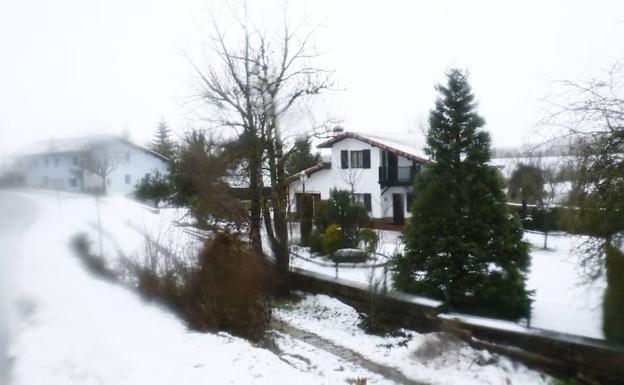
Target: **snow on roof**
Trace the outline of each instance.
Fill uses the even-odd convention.
[[[318,148],[329,148],[334,144],[346,138],[354,138],[365,142],[377,147],[390,150],[396,152],[401,155],[411,159],[426,163],[430,162],[429,158],[425,153],[424,149],[425,145],[425,138],[420,134],[400,132],[363,132],[347,131],[327,141],[320,144]]]
[[[22,152],[25,155],[32,155],[58,153],[76,152],[81,151],[90,146],[107,142],[116,141],[127,144],[151,154],[161,159],[168,161],[169,159],[162,155],[149,149],[134,143],[115,135],[91,135],[93,136],[75,137],[71,138],[53,139],[44,140],[32,143],[26,150]]]

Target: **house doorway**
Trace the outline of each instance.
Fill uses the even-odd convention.
[[[394,193],[396,194],[392,194],[393,204],[393,224],[398,225],[403,225],[405,222],[404,204],[403,199],[403,194],[398,194]]]

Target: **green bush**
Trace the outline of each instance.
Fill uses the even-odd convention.
[[[325,252],[331,254],[344,246],[345,240],[344,235],[342,231],[339,226],[335,224],[332,224],[328,226],[323,239],[323,247]]]
[[[371,253],[376,251],[379,240],[377,233],[373,230],[369,228],[363,228],[359,230],[358,237],[358,242],[363,244],[365,250]]]
[[[333,189],[330,194],[330,199],[328,203],[327,215],[330,222],[338,225],[342,230],[345,240],[345,247],[357,247],[358,243],[358,233],[359,229],[367,225],[370,221],[367,211],[362,205],[353,203],[351,197],[351,192],[344,190],[339,190]]]
[[[324,238],[323,237],[317,230],[313,229],[310,233],[308,237],[308,246],[310,247],[310,251],[313,253],[322,253],[323,251],[323,242]]]
[[[328,201],[320,201],[315,204],[314,211],[314,223],[316,227],[320,234],[324,234],[327,228],[331,223],[329,217],[329,205]]]
[[[173,189],[167,177],[158,171],[157,171],[152,175],[147,173],[135,187],[135,194],[137,198],[144,201],[149,200],[153,201],[155,207],[158,207],[159,203],[166,200],[171,196]]]
[[[624,282],[621,278],[624,274],[624,254],[618,249],[614,247],[608,247],[606,253],[606,265],[607,287],[605,291],[603,303],[603,330],[607,340],[620,343],[624,343]]]
[[[343,250],[339,250],[330,256],[331,260],[336,263],[363,263],[367,261],[369,254],[364,251],[353,249],[345,249]]]

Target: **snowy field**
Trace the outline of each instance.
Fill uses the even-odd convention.
[[[602,322],[602,303],[606,282],[604,277],[594,282],[587,282],[579,268],[580,257],[577,252],[577,246],[586,238],[564,234],[549,234],[548,250],[543,250],[543,233],[526,232],[525,239],[530,245],[531,265],[527,283],[528,288],[535,291],[531,322],[531,327],[540,328],[594,338],[603,339]],[[306,259],[294,258],[293,265],[299,268],[324,274],[329,276],[362,283],[370,283],[373,279],[379,282],[385,280],[388,287],[392,287],[392,275],[382,267],[373,268],[359,267],[332,267],[315,263],[307,248],[300,248],[295,251]],[[380,231],[380,250],[402,250],[400,238],[397,232],[389,231]]]
[[[9,294],[5,301],[0,297],[0,322],[0,375],[4,356],[8,354],[13,384],[137,384],[206,383],[207,378],[212,383],[342,383],[347,379],[362,377],[375,384],[398,383],[367,367],[288,335],[275,332],[275,351],[270,352],[228,335],[190,332],[183,323],[163,309],[143,302],[134,292],[89,276],[68,248],[68,240],[78,232],[86,232],[98,251],[98,205],[93,197],[78,194],[37,191],[0,192],[0,251],[1,283]],[[354,310],[329,298],[308,295],[297,308],[278,312],[279,318],[352,350],[369,360],[392,367],[414,380],[432,383],[458,383],[446,380],[464,372],[467,383],[505,383],[503,378],[513,378],[512,383],[544,383],[538,374],[500,358],[493,361],[487,354],[454,344],[452,356],[430,361],[413,358],[421,345],[437,337],[408,332],[413,338],[406,344],[366,335],[355,326]],[[533,263],[529,285],[537,290],[532,326],[601,338],[601,301],[605,282],[599,282],[592,287],[580,286],[571,252],[576,237],[550,236],[551,250],[541,251],[541,234],[527,234],[527,238],[535,247],[531,252]],[[99,201],[100,219],[104,233],[102,247],[113,268],[121,256],[140,259],[145,252],[145,236],[179,253],[193,253],[202,243],[173,222],[184,221],[181,211],[166,208],[157,213],[133,201],[120,197],[105,197]],[[372,270],[377,278],[383,277],[384,268],[340,268],[338,277],[368,283]],[[383,232],[381,248],[389,253],[401,247],[397,232]],[[334,275],[336,269],[294,259],[293,263],[299,267]],[[491,362],[485,366],[474,362]]]
[[[90,223],[97,219],[94,198],[73,194],[60,194],[60,201],[53,192],[0,192],[0,242],[3,246],[0,255],[4,267],[2,281],[6,285],[8,297],[3,305],[8,311],[0,313],[5,329],[0,335],[8,336],[8,346],[0,346],[7,354],[8,364],[0,374],[0,383],[13,385],[168,384],[337,384],[351,378],[363,377],[376,384],[390,384],[394,383],[299,341],[294,343],[284,336],[275,338],[282,354],[278,355],[226,334],[195,333],[188,330],[182,322],[162,308],[145,303],[133,292],[89,275],[68,248],[68,239],[78,231],[91,231]],[[129,253],[142,247],[127,219],[156,233],[161,230],[157,220],[148,220],[152,214],[134,203],[115,197],[105,198],[101,207],[103,224]],[[308,366],[298,366],[288,362],[288,357],[303,357]],[[112,241],[105,241],[105,251],[116,251]]]

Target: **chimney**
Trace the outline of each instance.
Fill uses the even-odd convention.
[[[338,136],[344,133],[344,128],[338,125],[332,129],[333,136]]]

